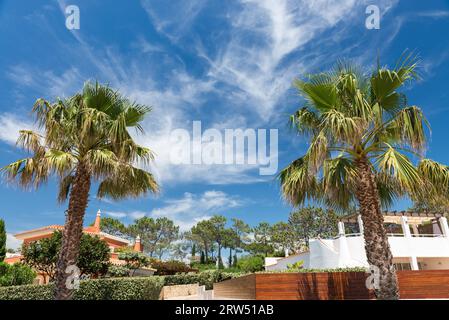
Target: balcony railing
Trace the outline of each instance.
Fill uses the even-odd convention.
[[[444,237],[444,235],[440,234],[411,234],[412,237],[427,237],[431,238],[440,237]],[[387,233],[387,236],[390,237],[404,237],[406,236],[402,233]],[[347,233],[349,234],[344,234],[345,237],[355,237],[362,236],[361,233]],[[335,237],[333,237],[333,239],[337,239],[341,236],[339,235]]]

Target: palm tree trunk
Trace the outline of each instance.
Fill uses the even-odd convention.
[[[397,277],[387,236],[383,223],[383,219],[377,187],[369,161],[365,158],[356,160],[356,164],[359,177],[356,195],[360,208],[360,212],[364,226],[364,235],[365,247],[368,263],[373,266],[379,268],[379,286],[375,291],[377,299],[399,299],[399,294]]]
[[[66,268],[72,265],[76,265],[79,253],[79,247],[83,229],[83,220],[88,201],[88,197],[91,183],[89,171],[85,165],[80,163],[77,168],[75,178],[70,193],[69,204],[64,229],[61,248],[57,264],[56,276],[55,295],[55,300],[70,300],[74,291],[68,287],[66,283],[70,273],[66,273]]]

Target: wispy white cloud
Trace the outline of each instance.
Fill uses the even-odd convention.
[[[6,248],[11,249],[17,250],[18,249],[21,247],[22,241],[14,237],[14,235],[10,233],[5,234],[7,235],[6,244]]]
[[[197,195],[190,193],[185,193],[181,199],[173,199],[165,201],[165,206],[155,209],[150,212],[149,216],[157,218],[158,217],[166,217],[171,219],[178,225],[182,231],[188,230],[199,221],[209,219],[212,215],[217,214],[227,209],[234,208],[242,205],[243,201],[240,199],[229,195],[220,191],[211,190],[199,195]]]
[[[0,114],[0,140],[9,144],[15,144],[19,135],[19,130],[26,129],[37,130],[36,126],[33,122],[28,119],[21,118],[13,114],[9,113]]]
[[[40,93],[44,94],[45,97],[49,99],[53,99],[57,97],[66,97],[74,93],[74,91],[82,85],[84,78],[77,68],[72,67],[58,74],[51,70],[40,70],[39,68],[22,64],[19,64],[11,67],[7,72],[7,77],[20,86],[28,87]]]
[[[121,219],[126,218],[137,219],[146,216],[156,219],[161,217],[165,217],[173,220],[175,224],[179,226],[182,232],[188,230],[199,221],[208,219],[215,214],[219,214],[228,209],[238,207],[244,204],[244,201],[240,198],[233,196],[221,191],[211,190],[199,194],[195,194],[187,192],[180,198],[176,199],[167,199],[162,206],[154,209],[149,212],[139,211],[105,211],[105,214],[115,218]]]

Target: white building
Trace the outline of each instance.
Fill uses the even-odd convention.
[[[397,270],[410,270],[449,269],[449,229],[447,220],[442,214],[428,213],[421,214],[409,212],[385,212],[384,221],[387,229],[389,243]],[[316,269],[354,267],[367,267],[368,265],[364,247],[363,224],[360,216],[353,215],[342,218],[338,225],[339,235],[332,239],[311,239],[309,246],[309,251],[289,256],[285,258],[265,258],[265,270],[286,270],[288,265],[300,261],[304,262],[303,267]],[[346,230],[352,226],[355,233],[347,233]]]

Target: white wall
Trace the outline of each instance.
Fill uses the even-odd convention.
[[[297,254],[284,258],[265,258],[265,270],[269,271],[280,270],[286,270],[289,264],[293,264],[299,261],[304,261],[303,267],[305,268],[309,268],[309,252],[304,252],[306,253]],[[277,259],[277,263],[272,265],[273,259]]]

